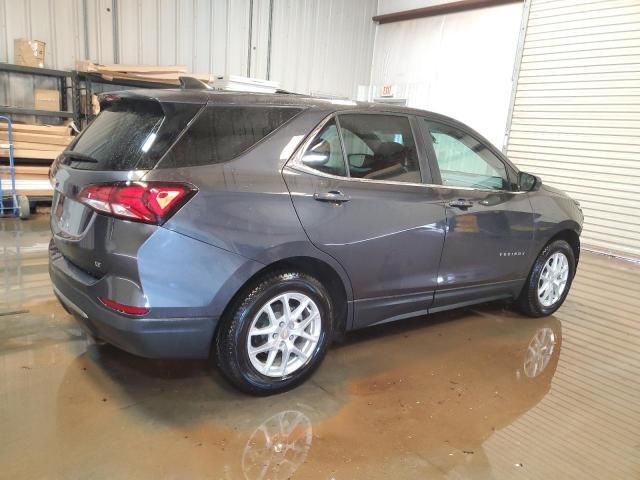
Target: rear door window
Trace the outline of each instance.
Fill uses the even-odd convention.
[[[197,166],[222,163],[231,160],[245,152],[300,112],[301,108],[289,107],[259,106],[208,106],[201,113],[195,121],[161,162],[157,168],[171,168]]]
[[[417,151],[415,142],[408,117],[396,115],[368,114],[342,114],[338,117],[344,144],[350,177],[401,182],[421,183],[421,176]]]

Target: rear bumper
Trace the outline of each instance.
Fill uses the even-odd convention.
[[[49,272],[54,288],[54,292],[61,303],[92,335],[130,353],[149,358],[207,358],[218,318],[145,318],[131,317],[109,310],[98,302],[95,295],[90,294],[91,287],[78,280],[78,272],[60,255],[50,256]]]

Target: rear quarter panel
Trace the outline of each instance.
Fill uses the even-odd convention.
[[[307,256],[319,259],[333,267],[343,280],[348,300],[352,298],[351,287],[347,274],[337,261],[314,246],[309,240],[298,218],[282,175],[282,168],[297,146],[306,136],[329,112],[322,110],[309,109],[257,144],[247,152],[233,160],[220,164],[170,169],[158,168],[150,171],[143,180],[152,181],[174,181],[191,183],[198,188],[198,193],[162,227],[227,251],[264,266],[295,256]],[[229,298],[216,298],[215,303],[221,303],[230,300],[233,295],[255,272],[254,267],[246,269],[238,269],[225,287],[223,296]]]

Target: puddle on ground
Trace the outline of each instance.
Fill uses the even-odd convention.
[[[350,334],[345,343],[333,346],[321,368],[305,385],[284,394],[261,399],[234,392],[207,361],[159,361],[138,358],[111,347],[92,344],[52,296],[46,273],[46,251],[37,247],[46,235],[46,222],[28,224],[30,229],[1,237],[19,243],[22,257],[17,257],[18,248],[4,249],[4,264],[23,273],[4,276],[17,282],[4,283],[0,321],[0,463],[6,478],[218,478],[222,479],[489,478],[640,478],[640,390],[637,374],[640,363],[640,344],[636,314],[640,299],[619,290],[640,283],[640,269],[585,253],[573,289],[564,307],[552,318],[526,319],[497,304],[377,327]],[[23,248],[36,245],[27,256]]]

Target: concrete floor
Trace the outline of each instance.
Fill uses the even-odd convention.
[[[572,291],[563,307],[552,317],[533,321],[496,304],[352,333],[345,344],[334,346],[313,379],[292,392],[269,398],[252,398],[233,392],[206,362],[171,362],[140,359],[107,346],[94,346],[53,298],[47,272],[48,223],[44,216],[28,221],[0,220],[0,472],[1,478],[202,478],[225,479],[530,478],[623,479],[640,478],[640,334],[637,321],[640,308],[640,266],[584,253]]]

